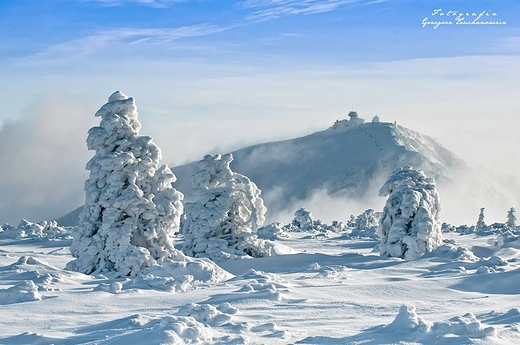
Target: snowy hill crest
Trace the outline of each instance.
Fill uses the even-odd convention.
[[[467,169],[465,162],[443,147],[433,139],[429,137],[395,124],[372,122],[346,126],[337,126],[302,137],[283,141],[260,144],[238,150],[232,153],[235,158],[232,166],[234,170],[250,177],[261,189],[268,208],[284,206],[288,201],[303,200],[309,197],[317,190],[325,190],[329,195],[342,196],[357,199],[376,197],[378,189],[390,172],[400,167],[409,165],[422,170],[437,181],[450,181],[456,176],[458,171]],[[177,188],[190,197],[189,177],[195,172],[196,164],[191,163],[172,169],[178,178]]]

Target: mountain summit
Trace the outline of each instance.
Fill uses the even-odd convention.
[[[281,207],[292,201],[305,199],[317,190],[324,190],[330,195],[347,197],[356,199],[374,196],[386,177],[396,168],[409,165],[422,170],[441,184],[453,180],[459,171],[469,170],[465,162],[446,149],[432,138],[392,123],[374,122],[364,123],[355,112],[350,112],[350,120],[339,120],[329,129],[298,138],[255,145],[232,152],[234,159],[232,169],[251,178],[263,192],[267,207]],[[172,168],[178,179],[176,187],[189,197],[191,189],[190,177],[197,169],[197,162]]]
[[[426,175],[435,179],[443,208],[442,220],[457,223],[472,222],[481,207],[493,206],[497,217],[517,201],[505,196],[509,194],[498,182],[484,176],[432,138],[394,123],[380,122],[377,116],[370,122],[366,122],[353,111],[348,114],[349,119],[338,120],[328,129],[298,138],[255,145],[232,152],[234,159],[231,165],[232,170],[249,177],[262,191],[262,196],[269,211],[274,214],[284,210],[294,212],[288,209],[297,205],[308,207],[307,201],[318,192],[332,197],[350,201],[373,208],[377,207],[377,192],[391,172],[400,167],[409,166],[422,170]],[[175,188],[184,193],[186,202],[193,200],[191,177],[198,169],[198,161],[172,168],[177,178]],[[74,225],[80,211],[76,210],[58,220],[59,224]],[[335,215],[336,219],[345,219],[349,214],[359,210],[345,210],[345,214]]]

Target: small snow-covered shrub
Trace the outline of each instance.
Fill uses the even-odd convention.
[[[140,125],[134,100],[118,91],[111,95],[106,104],[101,107],[95,115],[101,117],[100,126],[91,128],[88,133],[87,144],[89,150],[94,150],[95,154],[85,167],[91,173],[85,184],[85,205],[81,213],[70,250],[75,259],[67,264],[68,269],[88,274],[95,273],[110,273],[116,276],[135,276],[152,266],[160,263],[164,260],[178,258],[183,255],[174,249],[172,236],[178,229],[183,206],[181,202],[183,195],[171,186],[176,178],[167,165],[159,166],[161,155],[160,150],[153,142],[151,137],[139,135]]]
[[[50,239],[70,239],[71,235],[71,228],[67,228],[58,226],[56,221],[44,221],[37,223],[33,223],[27,220],[23,219],[18,226],[13,226],[6,224],[0,226],[0,236],[12,238],[32,238],[33,240]]]
[[[461,234],[465,234],[474,233],[475,231],[475,227],[473,226],[469,226],[465,224],[461,225],[460,225],[455,228],[456,232]]]
[[[183,252],[189,256],[198,257],[206,257],[216,261],[232,259],[243,257],[260,257],[273,255],[272,246],[268,242],[258,239],[257,233],[258,227],[262,225],[265,219],[266,209],[260,196],[261,192],[254,183],[245,176],[234,172],[229,168],[233,158],[231,154],[220,155],[206,155],[199,163],[199,171],[193,175],[192,182],[197,201],[186,205],[185,219],[182,231],[185,237]]]
[[[383,211],[378,231],[381,237],[380,246],[380,252],[382,256],[398,257],[408,259],[415,259],[433,250],[442,244],[442,236],[439,219],[441,207],[434,180],[424,175],[422,171],[416,170],[408,166],[399,168],[392,173],[379,191],[379,196],[389,196]]]
[[[344,231],[348,228],[345,224],[339,221],[333,221],[331,225],[326,224],[320,220],[315,220],[311,212],[304,208],[300,208],[295,212],[294,217],[290,224],[284,226],[285,231],[302,232],[339,232]]]
[[[258,229],[257,233],[259,238],[271,240],[274,240],[282,238],[287,238],[288,236],[286,233],[286,228],[281,225],[283,224],[276,222],[264,226]]]
[[[379,224],[379,220],[381,216],[381,212],[376,212],[372,209],[367,209],[361,214],[356,217],[351,231],[348,237],[353,237],[368,238],[377,239],[378,237],[377,229]]]
[[[441,230],[443,233],[456,232],[457,230],[457,228],[449,223],[443,222],[441,225]]]
[[[310,231],[314,230],[314,219],[311,212],[308,210],[304,208],[300,208],[295,212],[294,217],[291,223],[292,227],[296,231]]]

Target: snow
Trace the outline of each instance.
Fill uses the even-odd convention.
[[[86,167],[91,173],[86,183],[86,205],[81,208],[80,223],[76,228],[60,226],[54,221],[35,223],[25,220],[16,226],[0,225],[0,323],[0,344],[352,344],[520,344],[520,311],[517,306],[520,282],[520,228],[516,226],[513,208],[508,207],[507,224],[497,223],[483,226],[454,226],[444,222],[441,230],[439,215],[440,205],[434,181],[415,169],[402,168],[390,176],[380,192],[389,199],[382,213],[370,208],[347,222],[335,220],[329,225],[300,204],[288,224],[277,222],[262,226],[267,211],[255,182],[231,169],[232,155],[208,155],[200,162],[201,168],[193,180],[198,200],[186,206],[182,231],[178,233],[183,209],[182,195],[171,187],[176,178],[167,166],[159,166],[160,151],[149,136],[140,136],[135,101],[118,91],[97,112],[102,124],[89,130],[87,144],[96,154]],[[380,166],[416,164],[441,179],[455,172],[448,168],[465,165],[432,140],[399,126],[376,122],[332,129],[292,141],[264,145],[239,151],[242,167],[248,167],[263,182],[287,183],[278,195],[286,204],[328,181],[330,190],[338,192],[355,189],[369,191]],[[342,210],[337,219],[346,219],[349,210]],[[181,254],[187,247],[196,258]],[[395,258],[380,255],[396,251]],[[370,143],[360,151],[358,143]],[[63,219],[74,218],[74,211]]]
[[[187,204],[184,216],[185,220],[181,230],[185,237],[183,252],[189,256],[198,257],[207,257],[214,261],[219,261],[232,259],[257,257],[277,255],[271,243],[258,238],[257,233],[258,227],[262,225],[265,219],[266,208],[260,195],[261,191],[257,188],[256,184],[243,175],[233,172],[229,166],[233,159],[232,154],[218,155],[206,155],[199,163],[200,170],[192,176],[192,182],[197,198],[196,202]]]
[[[74,233],[71,251],[75,259],[68,264],[69,269],[88,274],[94,273],[112,274],[118,276],[134,276],[165,260],[183,260],[183,255],[173,248],[173,234],[178,231],[183,207],[182,203],[183,195],[171,186],[177,178],[166,165],[159,166],[161,153],[150,137],[139,135],[141,125],[137,119],[137,110],[134,99],[117,91],[109,97],[108,102],[99,109],[95,115],[101,117],[101,125],[88,130],[87,147],[91,150],[95,150],[95,154],[85,167],[91,172],[85,184],[85,204],[80,215],[79,224]]]
[[[408,165],[421,170],[436,181],[438,190],[444,205],[443,220],[458,224],[475,222],[478,209],[485,206],[488,219],[503,219],[505,210],[519,203],[519,198],[507,197],[512,193],[499,185],[500,181],[484,176],[482,169],[472,167],[447,149],[434,139],[399,125],[383,122],[369,122],[347,128],[329,129],[294,139],[260,144],[233,151],[234,160],[231,165],[232,170],[249,177],[261,189],[265,205],[269,209],[268,222],[285,221],[300,207],[309,208],[319,219],[329,222],[335,219],[328,202],[321,211],[316,207],[328,201],[333,205],[343,202],[353,208],[350,212],[358,214],[368,208],[379,210],[383,206],[374,202],[377,191],[391,172],[400,167]],[[178,178],[176,188],[184,193],[187,200],[193,200],[190,178],[198,169],[197,162],[171,168]],[[280,220],[275,210],[284,212],[288,217]],[[322,193],[332,197],[327,199],[321,198]],[[362,206],[354,210],[356,203]]]
[[[380,248],[381,255],[411,259],[415,259],[426,253],[436,249],[442,242],[442,236],[440,222],[441,205],[434,180],[424,175],[422,171],[407,166],[395,170],[389,177],[379,192],[379,196],[389,196],[383,211],[378,231],[381,238]]]
[[[308,236],[310,232],[290,231],[273,242],[295,249],[283,255],[245,260],[226,260],[216,265],[205,259],[181,262],[168,261],[134,277],[109,277],[102,275],[89,275],[64,269],[72,257],[69,251],[71,228],[62,228],[62,236],[16,236],[27,224],[16,227],[3,226],[0,232],[0,299],[2,307],[0,340],[2,344],[332,344],[411,344],[424,343],[447,344],[518,344],[520,340],[520,312],[517,306],[520,282],[520,242],[515,228],[510,234],[487,235],[446,233],[443,245],[415,261],[381,257],[375,249],[378,239],[349,237],[350,228],[342,232],[328,231],[324,237]],[[182,235],[176,243],[181,245]]]

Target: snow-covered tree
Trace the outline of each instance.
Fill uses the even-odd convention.
[[[152,137],[139,135],[140,125],[134,100],[118,91],[109,97],[108,102],[99,109],[95,115],[101,117],[100,125],[89,130],[87,140],[88,149],[96,151],[94,157],[87,163],[86,168],[91,174],[85,184],[85,202],[70,250],[76,259],[68,263],[66,268],[88,274],[95,273],[109,273],[114,276],[136,276],[146,269],[167,259],[173,259],[183,254],[174,249],[172,235],[178,231],[180,216],[183,210],[182,200],[184,196],[171,185],[177,179],[166,165],[158,166],[161,156],[160,150],[152,141]]]
[[[516,209],[513,207],[511,207],[507,214],[507,220],[506,224],[509,228],[513,228],[516,227],[517,218],[516,217]]]
[[[347,222],[347,226],[350,227],[355,227],[356,223],[356,217],[352,214],[351,214],[348,221]]]
[[[300,208],[295,212],[294,217],[291,223],[292,227],[298,230],[299,231],[309,231],[313,230],[314,223],[314,219],[311,212],[308,210],[304,208]]]
[[[377,227],[379,223],[379,215],[372,209],[367,209],[361,214],[356,217],[354,224],[354,228],[360,230],[366,230],[375,227]]]
[[[255,183],[245,176],[234,172],[229,168],[233,158],[231,154],[220,155],[206,155],[199,163],[199,171],[193,175],[192,182],[197,201],[193,203],[186,204],[186,212],[182,230],[185,236],[184,253],[194,257],[207,257],[213,260],[218,261],[246,256],[259,257],[271,255],[271,247],[264,241],[257,239],[257,229],[264,223],[266,210],[258,188]]]
[[[487,226],[484,219],[485,217],[484,212],[485,208],[481,207],[480,211],[477,223],[476,222],[475,230],[478,231],[484,230]]]
[[[382,256],[397,257],[408,259],[415,259],[433,250],[442,244],[442,236],[439,218],[441,207],[434,180],[428,177],[421,171],[408,166],[399,168],[392,173],[379,191],[379,196],[389,196],[383,211],[378,231],[381,239],[380,250]]]

